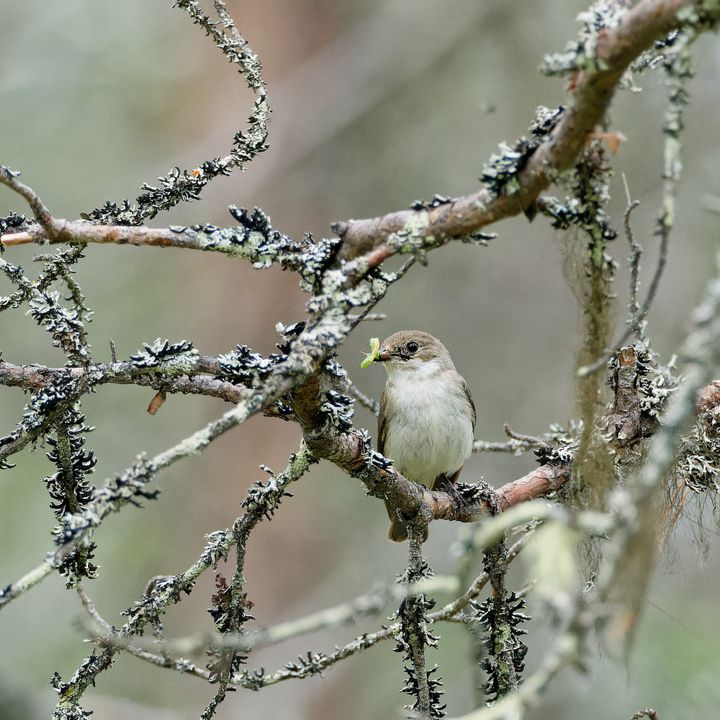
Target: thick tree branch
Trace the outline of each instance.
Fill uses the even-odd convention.
[[[572,100],[549,138],[536,150],[518,177],[518,189],[515,193],[495,196],[485,188],[472,194],[428,210],[405,210],[366,220],[350,221],[342,226],[343,247],[341,253],[346,259],[373,252],[376,263],[396,253],[400,245],[416,239],[431,247],[440,245],[453,238],[463,237],[501,219],[519,214],[532,206],[541,192],[549,186],[555,174],[572,166],[585,144],[588,136],[603,119],[619,82],[630,63],[657,40],[682,24],[677,11],[700,4],[683,0],[643,0],[624,15],[618,27],[601,31],[598,41],[597,66],[577,73],[573,81]],[[711,12],[719,17],[720,11],[715,7]]]
[[[532,154],[517,178],[517,190],[496,195],[486,188],[466,196],[425,208],[395,212],[375,218],[336,223],[335,228],[342,239],[339,257],[348,261],[365,255],[368,267],[375,267],[395,253],[437,247],[454,238],[465,238],[491,223],[529,210],[558,173],[572,166],[587,142],[588,136],[603,119],[622,76],[632,61],[658,40],[687,21],[679,11],[698,7],[711,19],[720,18],[720,10],[711,3],[687,0],[643,0],[623,15],[617,27],[601,31],[598,36],[597,56],[587,69],[577,72],[572,83],[572,100],[549,137]],[[248,257],[248,253],[227,242],[218,242],[218,237],[208,237],[203,229],[128,227],[55,219],[41,211],[42,223],[23,232],[3,235],[0,240],[6,246],[34,242],[112,243],[215,250]],[[0,180],[19,192],[19,182],[5,171]],[[40,201],[34,192],[23,186],[30,193],[27,198],[35,212]]]

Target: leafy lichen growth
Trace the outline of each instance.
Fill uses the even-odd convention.
[[[23,215],[11,211],[7,216],[0,216],[0,235],[13,232],[19,232],[25,230],[28,226],[27,218]],[[4,245],[0,242],[0,255],[5,251]]]
[[[581,70],[601,70],[605,67],[602,59],[598,57],[597,49],[599,33],[618,26],[627,9],[623,4],[610,0],[598,0],[590,8],[578,14],[577,19],[581,26],[578,37],[567,44],[563,52],[545,56],[540,69],[542,73],[552,76],[566,76]]]
[[[688,489],[697,494],[709,491],[713,495],[720,496],[720,412],[716,407],[701,414],[684,443],[684,450],[679,461],[676,472]]]
[[[511,147],[504,143],[499,146],[499,152],[492,155],[481,171],[480,180],[488,190],[493,198],[499,196],[504,193],[509,195],[518,191],[520,187],[518,176],[538,147],[546,141],[559,120],[564,110],[563,106],[552,109],[540,105],[536,110],[534,120],[529,129],[529,136],[523,136]]]
[[[520,638],[527,632],[519,626],[531,618],[522,612],[525,606],[525,600],[511,593],[504,598],[488,598],[480,603],[470,602],[474,612],[473,620],[482,628],[484,635],[483,643],[488,654],[482,661],[482,667],[487,675],[485,690],[487,702],[491,703],[510,692],[521,680],[521,675],[524,669],[524,662],[528,649]]]
[[[426,613],[434,607],[434,601],[422,594],[406,598],[401,604],[396,616],[400,621],[400,629],[396,637],[395,652],[402,654],[404,662],[405,682],[401,691],[414,699],[412,705],[406,706],[411,713],[418,713],[422,709],[421,684],[417,674],[414,654],[425,647],[436,647],[439,638],[428,631],[425,619]],[[437,665],[424,673],[423,684],[427,687],[429,703],[429,718],[436,719],[445,717],[446,705],[442,703],[442,680],[434,675],[438,669]],[[416,577],[414,581],[418,581],[422,577]]]

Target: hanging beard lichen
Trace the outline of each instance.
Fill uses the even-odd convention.
[[[545,203],[544,211],[551,216],[554,228],[568,231],[564,274],[583,311],[583,341],[577,356],[577,367],[589,366],[605,354],[610,343],[613,326],[611,294],[610,290],[616,263],[606,252],[606,243],[616,238],[616,232],[609,226],[605,210],[609,198],[607,188],[610,170],[605,162],[602,146],[596,142],[588,150],[568,176],[566,183],[571,195],[562,203],[554,198]],[[613,480],[613,460],[602,433],[597,429],[597,422],[604,405],[603,393],[605,382],[604,373],[593,373],[578,379],[578,401],[582,424],[579,448],[576,455],[569,490],[571,499],[578,505],[600,508]]]
[[[579,447],[575,460],[570,488],[573,497],[580,505],[600,509],[613,483],[614,467],[613,458],[604,436],[597,425],[605,404],[603,394],[606,384],[605,372],[596,372],[578,378],[577,391],[582,427]],[[604,354],[611,341],[612,326],[610,285],[613,273],[613,262],[600,248],[604,247],[604,241],[593,239],[590,244],[590,257],[585,266],[585,273],[582,281],[585,286],[582,298],[583,320],[583,342],[577,357],[577,366],[582,367],[593,363]]]

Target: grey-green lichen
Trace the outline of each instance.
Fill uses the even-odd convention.
[[[697,421],[683,443],[683,449],[676,470],[676,476],[688,489],[697,494],[708,493],[715,504],[720,493],[720,409],[712,408],[701,413]]]
[[[499,146],[499,152],[492,155],[481,171],[480,180],[493,198],[497,197],[502,194],[511,195],[519,191],[520,187],[519,175],[536,149],[548,139],[564,111],[564,107],[560,106],[553,109],[540,105],[535,111],[535,118],[529,128],[528,135],[520,137],[512,147],[503,142]]]
[[[617,27],[628,9],[623,4],[612,0],[598,0],[589,9],[578,14],[577,19],[581,26],[577,39],[568,43],[563,52],[546,55],[540,68],[541,72],[547,75],[556,75],[565,76],[580,70],[593,71],[606,69],[602,59],[598,57],[597,50],[599,32]]]
[[[416,211],[411,214],[403,227],[389,236],[387,242],[388,246],[397,252],[407,254],[426,249],[434,243],[435,237],[427,230],[430,226],[430,215],[425,206],[416,205],[412,208]]]
[[[670,367],[661,365],[657,360],[648,350],[641,348],[638,352],[638,370],[637,387],[640,403],[641,412],[649,418],[659,420],[670,396],[677,388],[678,378],[673,375]]]
[[[525,659],[528,649],[521,638],[527,632],[519,626],[531,619],[523,612],[525,601],[511,592],[504,597],[491,597],[479,603],[473,601],[470,604],[473,609],[473,622],[479,626],[483,633],[483,643],[488,655],[480,662],[486,674],[485,692],[488,703],[492,703],[515,689],[521,680]]]
[[[92,450],[85,449],[85,434],[93,429],[84,424],[85,418],[79,411],[79,403],[69,407],[59,414],[54,424],[54,431],[46,437],[46,442],[52,448],[48,453],[48,459],[57,466],[57,471],[44,479],[51,499],[50,506],[60,523],[53,531],[53,535],[64,542],[66,532],[65,517],[81,515],[94,499],[94,489],[86,477],[94,470],[96,461]],[[95,544],[88,540],[82,540],[73,551],[66,554],[59,566],[60,573],[68,577],[68,586],[74,586],[84,577],[94,578],[97,573],[97,567],[92,560]]]
[[[159,338],[149,344],[145,344],[142,350],[130,356],[131,363],[139,369],[151,369],[162,366],[164,374],[171,376],[189,373],[194,369],[198,354],[190,341],[182,341],[175,343]]]
[[[139,225],[145,220],[150,219],[182,202],[187,203],[198,199],[205,186],[215,178],[228,175],[237,168],[244,169],[253,158],[267,149],[268,123],[271,111],[260,61],[235,26],[222,3],[215,4],[218,20],[212,20],[196,0],[176,0],[176,6],[187,12],[194,24],[202,28],[215,45],[229,61],[235,64],[240,74],[244,76],[248,86],[256,95],[246,129],[236,132],[228,155],[223,158],[213,158],[190,170],[171,169],[165,176],[158,178],[158,185],[143,184],[141,193],[132,204],[127,200],[117,203],[108,201],[101,207],[83,216],[89,219],[106,224],[129,225]]]

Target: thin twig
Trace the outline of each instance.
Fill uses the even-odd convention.
[[[366,313],[368,314],[356,315],[351,314],[347,316],[350,321],[361,320],[366,322],[377,321],[382,321],[388,318],[385,313]]]
[[[368,396],[359,389],[354,383],[350,383],[350,389],[352,393],[362,406],[369,410],[376,418],[379,414],[380,407],[378,401]]]
[[[17,179],[20,173],[4,166],[0,164],[0,182],[13,190],[26,200],[39,224],[47,235],[53,238],[57,229],[56,222],[49,210],[35,191]]]
[[[640,261],[642,256],[642,246],[635,240],[630,220],[633,210],[641,205],[638,200],[632,200],[626,175],[623,173],[622,177],[627,199],[627,207],[624,214],[624,226],[626,238],[630,247],[631,255],[629,259],[630,273],[629,314],[628,323],[638,339],[644,342],[644,333],[643,322],[640,316],[640,309],[638,301]],[[621,340],[617,345],[622,346],[626,340]]]
[[[125,651],[146,662],[204,679],[208,678],[207,671],[197,668],[191,660],[178,656],[197,655],[211,647],[236,649],[245,652],[325,627],[342,624],[348,619],[358,599],[307,618],[275,626],[250,637],[216,636],[200,636],[161,641],[119,635],[117,631],[107,633],[99,626],[91,630],[92,639],[102,646],[108,646]],[[267,674],[254,671],[244,671],[233,677],[231,685],[255,690],[291,679],[299,679],[322,672],[338,662],[396,636],[400,629],[400,623],[396,622],[371,633],[365,633],[328,655],[314,653],[315,663],[308,667],[285,667]],[[462,622],[462,610],[483,591],[489,580],[487,573],[483,572],[475,578],[462,595],[438,610],[427,614],[427,623]],[[406,598],[408,593],[429,592],[439,589],[450,590],[448,579],[432,577],[410,586],[396,586],[392,589],[402,593],[394,599]],[[508,549],[508,564],[517,557],[529,537],[525,534]]]
[[[503,442],[496,442],[479,440],[475,440],[473,447],[473,452],[477,453],[482,452],[495,452],[510,453],[516,455],[541,447],[546,447],[550,444],[546,438],[522,434],[514,432],[508,424],[504,424],[504,430],[506,434],[510,439]]]
[[[94,602],[89,596],[82,583],[78,583],[76,587],[77,593],[82,605],[90,616],[100,628],[109,633],[113,632],[112,626],[104,620],[97,610]]]

